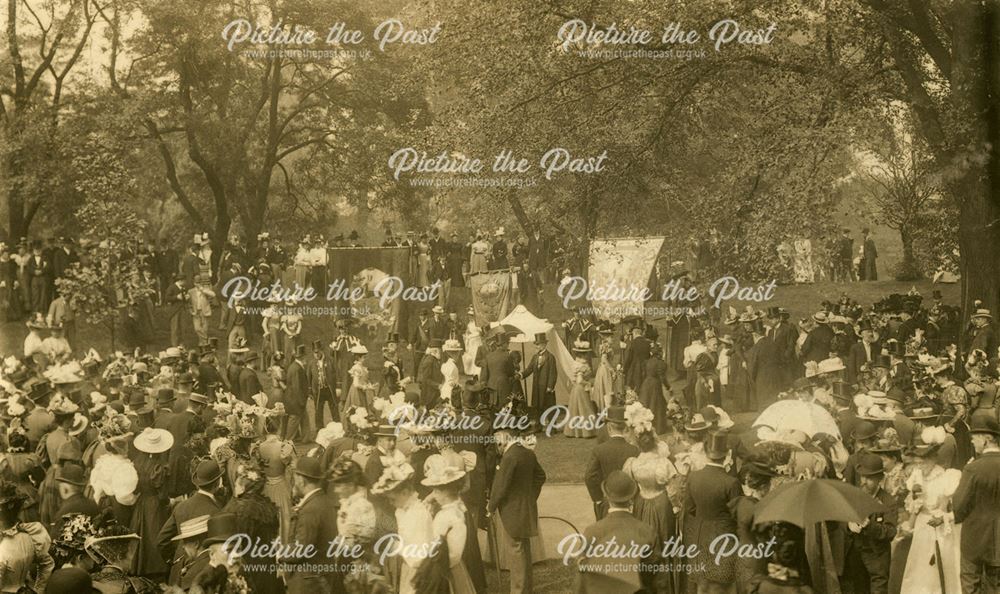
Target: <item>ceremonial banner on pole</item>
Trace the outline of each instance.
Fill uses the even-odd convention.
[[[509,313],[511,296],[510,270],[504,269],[473,274],[469,278],[473,306],[477,325],[484,327],[503,318]]]
[[[604,299],[592,299],[591,304],[599,318],[606,319],[616,323],[628,315],[644,315],[644,302],[641,296],[642,290],[647,288],[652,271],[664,241],[663,237],[596,239],[590,242],[588,287],[590,291],[608,297]],[[648,295],[653,299],[659,299],[658,295]]]
[[[353,319],[368,329],[371,336],[383,336],[390,331],[399,331],[400,325],[401,297],[411,281],[409,247],[345,247],[328,249],[328,288],[320,300],[348,304],[348,297],[357,288],[363,297],[349,302],[353,310]]]

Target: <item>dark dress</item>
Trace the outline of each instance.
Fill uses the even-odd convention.
[[[666,373],[667,369],[663,360],[657,357],[651,357],[645,363],[645,376],[638,390],[638,399],[642,404],[653,412],[654,416],[653,426],[655,431],[658,435],[666,432],[669,428],[669,420],[666,401],[664,397],[664,387],[667,383]]]
[[[154,576],[166,576],[168,568],[161,555],[157,543],[157,537],[160,529],[170,516],[170,510],[167,488],[169,481],[169,470],[167,454],[149,455],[142,452],[135,454],[133,462],[138,475],[137,499],[133,507],[130,527],[140,538],[130,574],[149,577]]]
[[[259,493],[249,492],[230,500],[222,511],[235,513],[237,520],[237,532],[248,535],[253,542],[268,543],[273,542],[279,535],[279,527],[278,510],[274,503]],[[250,594],[279,594],[285,591],[284,583],[278,576],[272,564],[267,571],[255,571],[242,573],[248,584]]]

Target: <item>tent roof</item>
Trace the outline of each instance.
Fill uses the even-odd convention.
[[[517,305],[505,318],[500,321],[500,324],[508,324],[517,328],[526,335],[531,336],[537,333],[546,333],[553,328],[553,324],[544,319],[539,318],[533,314],[523,305]]]

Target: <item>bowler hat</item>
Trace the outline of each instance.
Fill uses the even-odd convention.
[[[168,405],[176,400],[175,394],[173,389],[169,388],[162,388],[158,390],[156,398],[156,402],[158,406],[164,406]]]
[[[991,434],[995,436],[1000,436],[1000,424],[994,415],[987,413],[982,413],[978,411],[971,415],[969,425],[969,433],[982,433]]]
[[[630,502],[634,497],[637,491],[637,485],[634,480],[621,470],[616,470],[611,472],[602,484],[602,491],[609,502],[616,503],[623,503]]]
[[[866,440],[876,436],[878,432],[878,429],[876,425],[868,421],[860,421],[855,427],[851,434],[851,438],[858,441]]]
[[[56,481],[71,484],[78,486],[84,486],[88,483],[83,466],[72,463],[62,463],[59,467],[56,477]]]
[[[623,424],[626,422],[625,415],[625,407],[620,405],[612,405],[608,407],[606,419],[609,423],[619,424]]]
[[[53,571],[46,582],[45,594],[100,594],[101,591],[94,587],[91,575],[86,571],[78,567],[73,566],[66,567]]]
[[[215,483],[222,476],[223,470],[216,461],[210,459],[200,461],[192,474],[191,482],[196,486],[201,487]]]
[[[867,476],[880,475],[884,473],[884,468],[882,458],[876,454],[870,453],[862,456],[856,467],[858,475]]]
[[[324,479],[325,475],[319,458],[306,456],[298,459],[295,465],[294,472],[307,478],[318,480]]]
[[[226,512],[221,512],[211,516],[208,521],[208,528],[205,539],[203,541],[203,545],[224,542],[234,535],[238,533],[238,525],[236,513]]]

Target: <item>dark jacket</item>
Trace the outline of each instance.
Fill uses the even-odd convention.
[[[869,346],[870,356],[866,351],[863,342],[860,341],[853,344],[850,348],[846,362],[846,376],[847,382],[852,384],[857,383],[857,379],[861,369],[866,363],[869,364],[878,356],[881,351],[881,345],[876,341]]]
[[[606,441],[595,446],[591,451],[590,459],[586,468],[584,480],[593,502],[603,501],[602,483],[612,471],[621,470],[626,460],[631,457],[638,456],[639,452],[637,447],[629,443],[622,436],[613,436]]]
[[[168,519],[161,528],[157,536],[157,544],[164,559],[171,559],[176,543],[170,540],[178,534],[180,524],[203,515],[211,515],[220,511],[221,507],[215,499],[199,492],[195,492],[192,496],[177,503],[174,507]]]
[[[579,573],[575,590],[579,594],[632,594],[642,590],[649,581],[639,572],[640,564],[644,564],[657,553],[658,544],[652,528],[625,511],[614,510],[604,518],[585,528],[583,534],[585,542],[594,544],[594,546],[609,545],[612,550],[616,547],[628,547],[628,556],[608,555],[589,558],[584,554],[577,559]]]
[[[433,355],[425,354],[419,364],[417,375],[417,381],[420,387],[421,403],[428,407],[432,407],[436,403],[440,393],[440,387],[444,380],[441,370],[442,361]]]
[[[961,536],[961,552],[963,561],[967,559],[974,563],[988,563],[995,566],[1000,564],[1000,452],[987,452],[965,466],[961,479],[953,498],[953,503],[956,523],[962,523],[964,527]]]
[[[499,402],[504,403],[513,389],[514,377],[516,371],[508,352],[502,348],[487,353],[481,365],[482,369],[480,378],[495,395]]]
[[[290,567],[288,574],[289,591],[293,589],[293,583],[298,582],[296,591],[301,591],[301,580],[310,578],[327,577],[330,562],[327,555],[330,544],[337,537],[336,514],[336,504],[321,489],[313,493],[293,509],[289,541],[300,547],[312,546],[315,554],[311,557],[304,554],[300,550],[299,554],[281,559],[284,564],[294,566],[304,564],[302,568]]]
[[[533,451],[516,442],[507,448],[501,457],[500,462],[493,480],[488,508],[491,513],[498,510],[503,525],[512,538],[519,539],[529,538],[538,534],[538,517],[537,500],[546,476]]]
[[[536,352],[525,367],[522,373],[523,379],[534,375],[528,402],[529,406],[545,409],[555,405],[555,399],[554,392],[558,375],[558,369],[554,355],[543,349]]]
[[[829,356],[831,343],[834,333],[828,324],[818,324],[814,329],[809,332],[802,346],[802,357],[803,361],[811,361],[818,362],[827,359]]]

